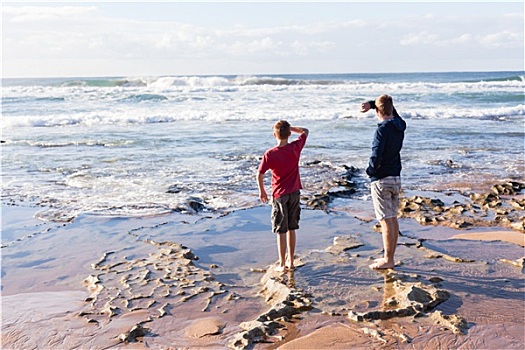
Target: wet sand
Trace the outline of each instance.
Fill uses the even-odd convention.
[[[490,241],[503,241],[512,243],[521,246],[525,246],[525,235],[519,232],[511,231],[492,231],[490,232],[476,232],[464,233],[458,234],[452,237],[458,239],[475,240]]]
[[[67,349],[80,348],[103,349],[249,348],[260,349],[388,348],[405,349],[450,348],[521,349],[525,341],[525,300],[523,232],[506,225],[495,226],[478,223],[461,229],[442,221],[424,224],[411,213],[400,219],[401,234],[396,255],[397,264],[394,270],[372,271],[367,266],[382,254],[382,240],[371,212],[360,207],[356,212],[326,212],[319,210],[303,210],[298,239],[295,272],[277,273],[271,269],[276,257],[275,237],[270,232],[270,206],[241,210],[224,215],[201,213],[194,215],[173,214],[143,218],[121,218],[83,215],[68,223],[43,222],[32,218],[41,208],[28,203],[2,206],[2,349]],[[513,219],[523,215],[523,211],[507,213]],[[521,194],[508,197],[522,201]],[[443,197],[437,192],[428,196]]]

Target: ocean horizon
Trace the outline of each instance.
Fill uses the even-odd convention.
[[[0,81],[11,83],[18,81],[26,80],[31,81],[36,79],[49,80],[68,80],[85,79],[90,80],[95,79],[124,79],[128,77],[213,77],[227,77],[229,78],[242,77],[310,77],[314,78],[320,76],[325,77],[329,76],[336,77],[350,76],[357,77],[375,77],[379,76],[383,77],[406,76],[417,76],[440,75],[446,75],[469,74],[481,76],[496,74],[512,74],[517,73],[519,77],[523,77],[525,71],[507,70],[474,70],[470,71],[454,70],[446,71],[418,71],[396,72],[377,72],[373,73],[369,72],[351,72],[309,73],[244,73],[236,74],[232,73],[228,74],[162,74],[141,74],[135,75],[125,74],[103,75],[75,75],[53,76],[20,76],[2,77]]]

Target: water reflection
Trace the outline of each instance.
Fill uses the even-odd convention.
[[[386,311],[395,309],[399,305],[395,297],[394,279],[388,274],[388,270],[383,271],[379,271],[383,276],[384,280],[382,308],[382,311]]]
[[[286,270],[286,271],[283,275],[283,282],[287,287],[291,289],[295,289],[296,287],[296,283],[294,274],[295,270]]]

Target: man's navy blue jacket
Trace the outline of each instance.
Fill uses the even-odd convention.
[[[372,152],[366,172],[370,177],[371,181],[375,181],[390,176],[400,176],[402,167],[401,164],[400,151],[402,147],[404,138],[404,132],[406,128],[406,122],[402,119],[394,107],[393,112],[393,118],[379,123],[374,135],[374,139],[372,145]],[[371,108],[376,109],[374,101],[369,101]]]

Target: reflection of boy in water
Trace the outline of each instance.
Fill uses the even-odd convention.
[[[271,182],[272,190],[272,214],[271,219],[273,232],[277,234],[277,243],[279,258],[279,264],[276,270],[281,271],[294,268],[294,257],[296,241],[295,230],[299,228],[300,210],[300,190],[302,186],[299,173],[299,158],[309,133],[308,129],[299,127],[292,127],[287,121],[281,120],[273,126],[274,136],[277,141],[277,146],[267,150],[262,159],[258,170],[257,179],[260,200],[264,203],[268,202],[268,196],[264,187],[263,177],[267,170],[271,170],[272,176]],[[291,143],[287,142],[292,132],[300,134],[297,140]],[[285,258],[288,249],[288,259]]]
[[[377,117],[380,121],[375,132],[372,147],[372,152],[366,172],[371,177],[371,188],[372,198],[377,219],[380,221],[383,239],[384,251],[384,257],[375,261],[369,268],[376,269],[386,269],[395,267],[394,258],[399,232],[399,226],[397,217],[399,204],[399,195],[401,187],[401,162],[400,153],[403,143],[406,124],[393,107],[392,97],[388,95],[381,95],[374,101],[362,103],[360,112],[365,112],[375,107]]]

